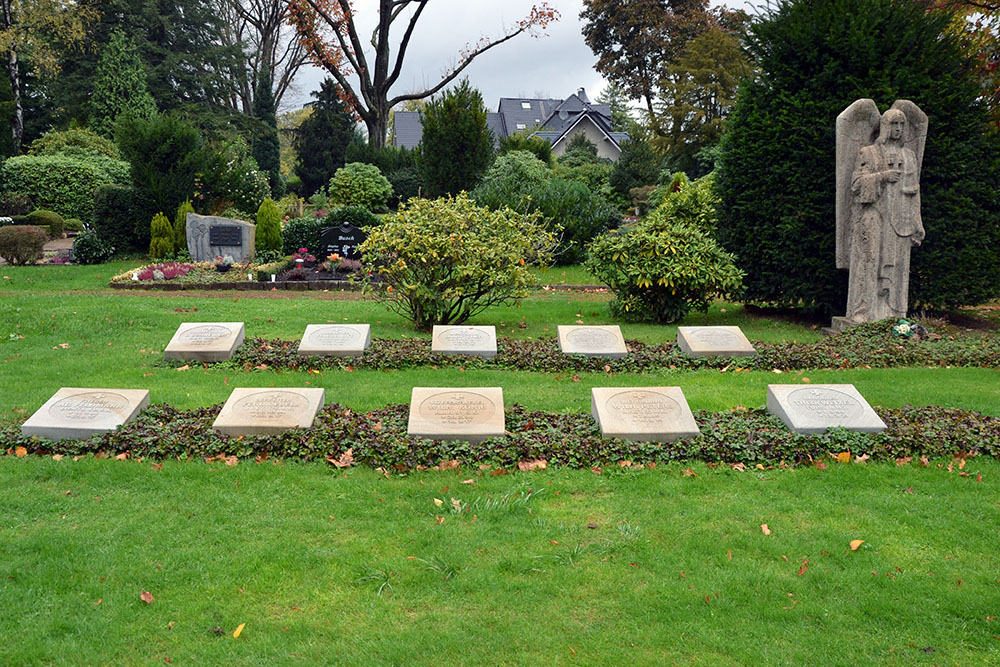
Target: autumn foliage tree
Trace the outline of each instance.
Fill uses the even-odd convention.
[[[561,15],[544,1],[533,7],[527,17],[513,24],[498,37],[484,38],[460,51],[454,64],[446,70],[438,83],[425,89],[392,95],[391,90],[401,74],[409,43],[417,24],[430,0],[378,0],[378,20],[370,39],[371,48],[366,52],[356,21],[352,0],[289,0],[289,19],[296,29],[300,41],[315,61],[333,76],[343,91],[344,101],[366,125],[370,144],[379,147],[384,146],[390,110],[396,105],[409,100],[425,98],[435,94],[458,76],[475,58],[523,33],[536,34]],[[397,20],[404,24],[402,36],[392,37],[389,32]]]

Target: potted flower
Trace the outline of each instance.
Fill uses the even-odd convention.
[[[226,255],[224,256],[216,256],[214,262],[217,272],[224,273],[229,271],[235,261],[231,255]]]
[[[310,262],[312,263],[316,261],[316,257],[310,254],[307,248],[303,247],[292,255],[296,268],[299,268],[303,266],[305,262]]]

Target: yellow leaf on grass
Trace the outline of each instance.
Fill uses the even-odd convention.
[[[241,623],[236,629],[233,633],[233,637],[235,638],[239,638],[245,626],[245,623]]]
[[[190,365],[185,364],[185,365],[182,366],[177,368],[176,370],[179,371],[185,371],[190,369]]]
[[[18,457],[23,457],[27,455],[27,451],[25,447],[21,446],[18,446],[15,450],[15,456]]]
[[[770,535],[771,531],[766,523],[762,524],[761,525],[761,529],[764,535]]]
[[[848,451],[838,453],[836,458],[838,463],[849,463],[851,460],[851,453]]]
[[[856,551],[860,546],[860,545],[864,543],[864,540],[861,540],[858,539],[850,541],[850,547],[852,551]]]

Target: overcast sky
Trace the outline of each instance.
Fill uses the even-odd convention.
[[[496,110],[500,97],[542,97],[565,98],[582,86],[593,101],[607,84],[593,68],[596,58],[584,41],[579,17],[584,0],[550,0],[549,4],[560,12],[562,19],[553,23],[538,38],[523,34],[475,59],[462,73],[482,94],[486,108]],[[393,93],[423,90],[436,84],[448,67],[454,65],[459,51],[468,43],[474,43],[481,37],[495,37],[528,15],[532,6],[541,0],[432,0],[426,7],[412,36],[400,78],[392,89]],[[296,82],[297,91],[283,100],[283,110],[298,108],[310,100],[309,91],[317,90],[326,73],[321,69],[312,67],[299,73]],[[359,32],[366,44],[377,17],[378,0],[355,0],[355,18],[361,28]],[[397,41],[406,24],[402,17],[394,24],[393,39]],[[751,10],[747,2],[735,1],[724,4]],[[724,3],[712,1],[713,6]]]

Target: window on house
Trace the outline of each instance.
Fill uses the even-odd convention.
[[[522,101],[521,104],[522,109],[531,109],[531,103],[526,101]]]
[[[522,123],[516,123],[516,129],[519,130],[523,130],[527,128],[526,124]]]

